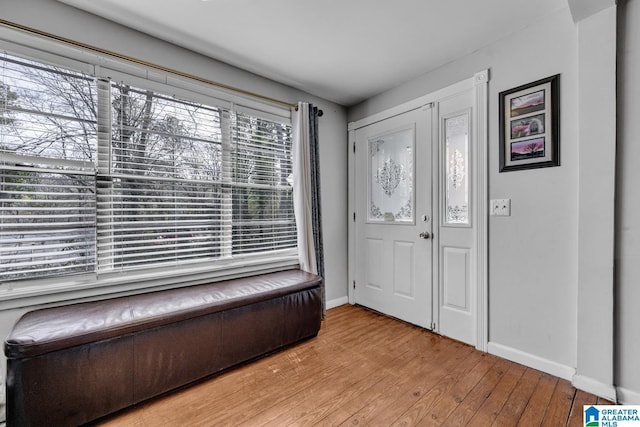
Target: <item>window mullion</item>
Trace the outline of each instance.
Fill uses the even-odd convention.
[[[97,81],[98,89],[97,123],[98,127],[98,173],[102,175],[110,175],[111,171],[111,158],[112,154],[111,147],[112,120],[111,85],[108,80],[101,79]]]
[[[97,80],[98,88],[98,101],[97,112],[98,132],[97,169],[96,243],[97,273],[113,270],[113,261],[114,245],[113,214],[114,210],[113,201],[113,192],[111,174],[112,147],[111,140],[112,133],[111,84],[108,80]]]
[[[220,115],[222,134],[222,142],[221,146],[222,152],[222,202],[220,207],[221,225],[221,234],[220,239],[221,245],[221,258],[230,258],[232,254],[233,224],[233,191],[232,160],[233,138],[231,113],[227,110],[221,110]]]

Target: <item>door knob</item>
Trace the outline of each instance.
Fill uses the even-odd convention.
[[[425,239],[429,239],[431,236],[432,235],[428,232],[421,232],[419,235],[420,238]]]

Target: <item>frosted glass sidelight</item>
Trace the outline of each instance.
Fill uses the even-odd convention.
[[[445,163],[444,168],[446,175],[444,182],[445,190],[445,224],[456,225],[469,225],[469,119],[469,114],[467,113],[444,119],[445,139]]]
[[[368,173],[369,177],[368,194],[368,222],[398,222],[402,223],[413,222],[414,215],[413,200],[414,176],[413,171],[414,161],[415,133],[413,127],[374,138],[368,140],[369,160]]]

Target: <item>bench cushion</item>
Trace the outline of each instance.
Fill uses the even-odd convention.
[[[85,303],[36,310],[25,314],[17,323],[5,343],[4,352],[8,359],[30,357],[62,349],[107,339],[196,317],[249,305],[320,286],[322,281],[320,277],[297,269],[200,285]]]

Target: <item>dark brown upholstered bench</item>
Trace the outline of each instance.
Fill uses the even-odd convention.
[[[7,357],[7,426],[61,426],[82,424],[253,359],[317,334],[321,323],[321,278],[298,269],[208,284],[38,310],[27,313],[18,320],[6,341],[4,350]]]

